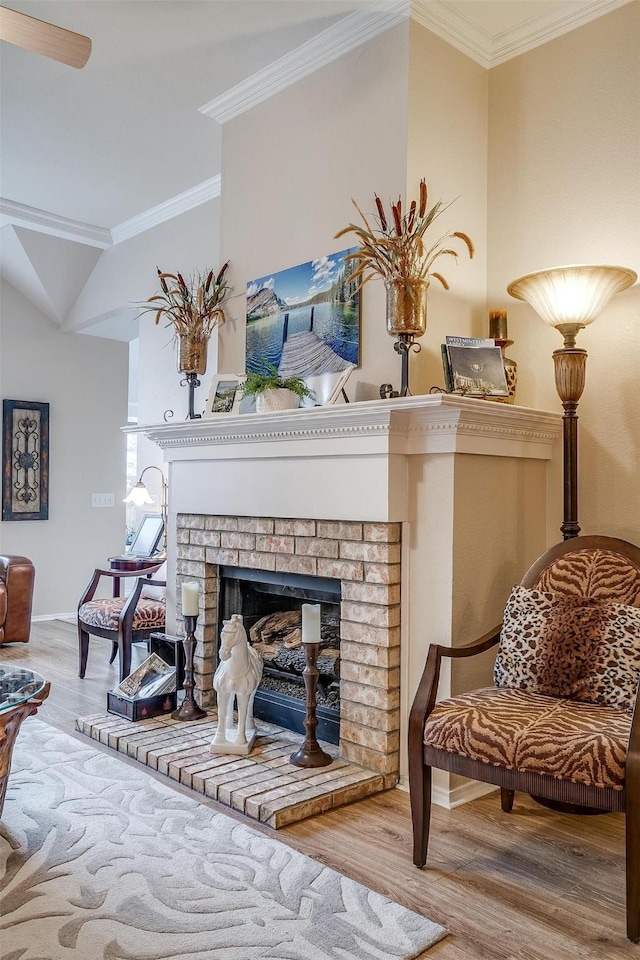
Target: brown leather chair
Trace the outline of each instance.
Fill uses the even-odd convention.
[[[589,536],[573,538],[550,549],[531,567],[509,598],[502,623],[472,644],[456,648],[431,645],[409,718],[409,773],[413,831],[413,861],[420,868],[426,863],[430,813],[431,771],[434,767],[500,787],[502,811],[511,812],[515,791],[526,792],[548,805],[576,813],[578,808],[625,813],[627,939],[640,941],[640,608],[640,548],[620,539]],[[484,652],[500,643],[492,685],[435,703],[442,658],[467,658]]]
[[[131,673],[131,643],[148,640],[152,632],[165,630],[165,579],[148,579],[155,573],[164,569],[164,560],[147,566],[143,571],[129,571],[96,569],[78,604],[79,677],[84,678],[86,670],[90,635],[106,638],[112,641],[111,664],[119,653],[120,681]],[[136,583],[130,595],[124,598],[94,599],[101,577],[111,579],[136,577]]]
[[[27,557],[12,555],[1,555],[0,560],[0,643],[17,642],[28,642],[30,635],[32,606],[35,572],[33,563]]]

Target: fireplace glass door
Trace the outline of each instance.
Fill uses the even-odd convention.
[[[242,615],[249,640],[264,660],[263,676],[255,698],[254,711],[255,717],[303,734],[306,709],[303,673],[306,661],[301,635],[301,612],[303,603],[319,603],[321,607],[321,646],[317,664],[319,675],[317,691],[318,738],[334,744],[339,743],[340,696],[340,580],[225,566],[220,567],[219,637],[223,621],[238,613]]]

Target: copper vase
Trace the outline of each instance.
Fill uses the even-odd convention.
[[[401,335],[420,337],[425,333],[427,320],[427,296],[429,283],[427,279],[386,281],[386,320],[387,330],[390,335],[396,337]]]
[[[180,334],[178,337],[178,372],[183,373],[190,373],[203,374],[206,372],[207,360],[207,338],[195,336],[190,336],[186,334]]]

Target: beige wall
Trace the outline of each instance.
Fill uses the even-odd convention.
[[[0,548],[3,553],[28,555],[36,569],[34,616],[72,613],[95,567],[104,565],[106,557],[122,552],[124,531],[124,509],[125,443],[119,427],[126,421],[128,345],[122,342],[64,333],[4,280],[0,286],[2,301],[2,351],[0,363],[0,387],[3,398],[43,401],[50,403],[49,519],[45,521],[3,521],[0,527]],[[114,508],[91,508],[91,493],[114,493]]]
[[[217,198],[154,228],[104,251],[75,305],[68,322],[71,327],[91,329],[92,324],[109,315],[123,315],[139,338],[137,380],[137,412],[139,424],[161,423],[166,411],[172,411],[175,419],[184,420],[188,410],[188,391],[177,371],[176,355],[171,328],[156,324],[153,313],[140,314],[138,304],[159,290],[155,267],[169,271],[180,270],[185,276],[198,269],[204,271],[211,266],[219,267],[219,202]],[[194,406],[197,413],[203,411],[212,378],[217,368],[217,333],[209,344],[207,372],[201,378],[201,386],[196,389]],[[163,466],[163,456],[158,446],[140,435],[138,439],[138,472],[148,465]],[[149,474],[149,490],[154,499],[158,496],[158,474]],[[233,302],[230,313],[234,313],[237,301]],[[123,427],[127,421],[125,417],[118,426]]]
[[[473,260],[469,260],[464,245],[457,240],[451,244],[462,252],[457,262],[450,258],[441,258],[437,267],[451,286],[446,292],[436,280],[431,286],[429,293],[427,333],[420,341],[421,352],[411,358],[411,387],[413,393],[427,393],[432,385],[443,386],[440,346],[447,334],[486,336],[488,323],[486,314],[487,146],[488,75],[486,70],[423,27],[411,21],[408,99],[407,105],[408,129],[407,196],[416,196],[419,179],[426,177],[431,205],[439,199],[452,204],[430,231],[434,239],[456,230],[467,232],[477,249]]]
[[[506,296],[508,282],[535,269],[570,263],[611,263],[640,269],[640,4],[632,3],[489,72],[488,289],[490,307],[508,307],[510,335],[515,342],[508,352],[519,364],[518,402],[536,408],[562,410],[554,387],[552,351],[562,346],[562,339],[527,306]],[[613,300],[594,324],[580,334],[577,345],[588,349],[587,384],[580,406],[580,461],[579,518],[583,533],[613,535],[640,542],[640,291],[638,285]],[[559,540],[560,512],[549,518],[548,542]]]
[[[348,237],[334,240],[335,233],[357,217],[349,199],[355,197],[366,212],[372,209],[374,191],[389,198],[405,191],[407,161],[407,103],[408,23],[394,28],[226,124],[223,134],[221,220],[222,257],[231,259],[233,288],[241,290],[250,280],[354,245]],[[399,372],[399,362],[384,326],[384,293],[379,283],[371,283],[364,289],[361,338],[362,368],[354,372],[347,388],[351,399],[377,398],[380,385]],[[220,370],[228,373],[245,370],[244,301],[233,311],[238,321],[224,330],[220,338]]]

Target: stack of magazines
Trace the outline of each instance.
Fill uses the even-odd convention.
[[[508,391],[501,350],[492,338],[481,338],[446,336],[446,341],[441,347],[446,392],[474,396],[493,396],[508,397]]]
[[[176,669],[168,664],[155,653],[150,656],[112,691],[116,696],[131,700],[137,700],[162,695],[176,690]]]

